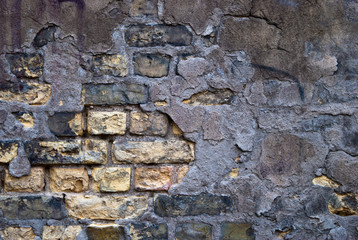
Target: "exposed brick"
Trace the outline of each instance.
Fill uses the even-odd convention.
[[[100,54],[102,55],[97,55],[93,56],[92,60],[92,64],[91,68],[94,73],[95,76],[108,75],[124,77],[128,74],[127,63],[127,59],[126,55],[118,54],[114,55],[110,55]]]
[[[195,106],[202,105],[221,105],[226,104],[228,105],[232,103],[234,95],[232,91],[227,89],[221,89],[223,90],[209,91],[201,92],[193,95],[188,99],[183,100],[183,103],[186,104]]]
[[[222,223],[221,226],[221,232],[220,239],[224,239],[241,240],[254,240],[255,238],[254,232],[252,228],[251,229],[251,224],[247,223]]]
[[[124,82],[117,84],[101,84],[97,85],[93,84],[87,84],[83,85],[82,96],[82,102],[86,105],[105,105],[128,104],[140,104],[148,102],[148,91],[147,86],[128,82]]]
[[[100,219],[107,220],[124,219],[135,218],[140,216],[147,210],[148,206],[148,198],[140,196],[105,196],[101,197],[97,196],[70,196],[66,198],[66,204],[69,215],[74,218],[79,219]]]
[[[42,76],[44,62],[43,57],[41,54],[35,53],[27,54],[29,53],[17,53],[13,54],[7,54],[6,57],[10,65],[10,69],[11,71],[16,77],[21,78],[38,78]]]
[[[358,194],[349,193],[345,194],[340,194],[334,193],[329,200],[328,208],[331,213],[336,214],[341,216],[345,216],[358,215]]]
[[[8,163],[10,162],[17,157],[18,153],[18,143],[14,141],[0,141],[0,163]]]
[[[135,17],[157,15],[157,0],[132,0],[130,7],[130,15]]]
[[[158,78],[167,76],[169,71],[169,67],[170,57],[165,55],[157,54],[135,54],[133,58],[134,72],[137,75],[145,76],[153,78]]]
[[[93,180],[93,190],[103,192],[122,192],[130,190],[131,168],[111,167],[107,167],[105,168],[94,168],[92,172]]]
[[[25,128],[32,128],[34,125],[34,121],[33,114],[28,112],[15,112],[17,113],[13,113],[23,126]]]
[[[194,144],[186,141],[178,140],[168,140],[166,141],[144,142],[125,142],[127,143],[114,142],[113,146],[113,150],[114,162],[119,163],[127,162],[128,163],[143,163],[147,164],[154,163],[188,163],[194,160]]]
[[[80,233],[82,230],[81,226],[64,226],[60,225],[62,226],[44,226],[43,231],[42,240],[55,240],[53,239],[60,240],[76,240],[76,238]]]
[[[202,223],[182,223],[176,225],[175,234],[175,238],[178,239],[193,239],[211,240],[212,238],[212,229],[210,225]]]
[[[33,231],[31,227],[20,227],[22,228],[16,227],[9,227],[5,229],[1,231],[0,230],[0,235],[2,240],[33,240],[35,237],[36,236]]]
[[[189,31],[185,26],[178,26],[156,25],[152,26],[146,25],[135,25],[129,26],[126,30],[125,35],[126,41],[129,46],[139,47],[162,46],[166,44],[177,46],[185,46],[191,44],[192,39],[192,35]]]
[[[52,88],[50,84],[38,83],[31,83],[19,82],[21,83],[0,82],[0,100],[9,101],[15,101],[22,102],[26,103],[30,105],[43,105],[47,103],[51,96]]]
[[[87,122],[87,126],[89,134],[97,135],[102,134],[113,134],[124,135],[126,130],[126,113],[122,112],[113,112],[93,111],[89,111],[88,114]]]
[[[82,192],[87,190],[89,181],[88,174],[86,169],[82,167],[80,168],[65,168],[55,167],[50,169],[50,187],[51,191],[56,192]]]
[[[48,125],[51,132],[57,136],[75,136],[82,135],[83,133],[83,124],[82,115],[81,113],[63,112],[58,112],[53,115],[48,117]]]
[[[107,152],[108,142],[104,140],[87,139],[85,140],[72,140],[52,142],[26,142],[25,147],[29,160],[33,164],[47,164],[51,165],[56,164],[101,164],[106,163],[107,159]]]
[[[171,178],[172,174],[172,167],[161,167],[157,168],[149,167],[146,167],[142,168],[136,168],[135,171],[135,189],[138,190],[165,190],[165,191],[169,190],[169,189],[172,184]]]
[[[88,240],[126,240],[125,235],[124,228],[116,224],[92,224],[87,227],[87,234]]]
[[[131,112],[130,117],[130,133],[140,135],[151,135],[164,136],[167,134],[168,128],[168,118],[163,114],[161,114],[157,112],[147,112],[149,113],[141,112]]]
[[[160,224],[149,224],[149,225],[142,223],[131,223],[129,229],[130,239],[133,240],[167,240],[168,238],[168,229],[167,224],[164,223]]]
[[[156,195],[154,202],[154,212],[158,215],[162,217],[187,216],[195,216],[203,214],[212,215],[218,215],[221,213],[228,213],[232,212],[232,208],[233,204],[230,196],[224,196],[214,195],[206,193],[203,193],[199,195]]]
[[[177,183],[180,183],[182,180],[187,174],[189,170],[189,166],[184,166],[180,167],[177,171]]]
[[[39,31],[34,39],[33,43],[34,47],[39,48],[46,45],[49,42],[55,41],[55,37],[54,35],[56,31],[56,27],[54,26],[50,26],[45,28],[44,28]]]
[[[65,217],[65,207],[62,198],[47,196],[0,196],[0,209],[2,212],[4,217],[10,219],[26,220],[27,219],[61,219]]]
[[[5,191],[8,192],[39,192],[43,190],[45,184],[44,181],[44,169],[40,167],[32,167],[29,175],[18,178],[10,175],[8,170],[5,171]]]

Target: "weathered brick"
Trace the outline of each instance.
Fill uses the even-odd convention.
[[[199,195],[156,195],[154,202],[154,212],[158,215],[162,217],[177,216],[195,216],[203,214],[212,215],[218,215],[221,213],[228,213],[232,212],[232,208],[233,204],[230,196],[224,196],[214,195],[206,193],[203,193]]]
[[[166,44],[177,46],[183,46],[190,45],[192,40],[192,35],[189,31],[185,26],[179,26],[157,25],[152,26],[146,25],[135,25],[129,26],[126,30],[125,35],[126,41],[129,46],[139,47],[162,46]]]
[[[76,168],[68,168],[54,167],[50,169],[50,187],[51,191],[56,192],[82,192],[87,190],[88,188],[89,180],[87,171],[84,167]]]
[[[128,74],[127,63],[127,59],[126,55],[121,54],[111,55],[99,54],[101,55],[97,55],[93,56],[92,60],[92,64],[91,68],[94,73],[95,76],[108,75],[124,77]]]
[[[18,148],[19,146],[17,142],[13,141],[0,141],[0,163],[8,163],[10,162],[17,157],[18,153]]]
[[[135,54],[133,58],[134,72],[137,76],[138,75],[154,78],[158,78],[167,76],[169,71],[169,67],[170,57],[166,55],[156,54]]]
[[[142,104],[148,102],[148,90],[147,86],[128,82],[125,82],[117,84],[101,84],[97,85],[93,84],[87,84],[83,85],[82,96],[82,102],[86,105],[106,105],[129,104]]]
[[[349,193],[345,194],[340,194],[334,193],[329,200],[328,208],[331,213],[336,214],[341,216],[345,216],[358,215],[358,194]]]
[[[251,229],[251,224],[247,223],[222,223],[221,226],[221,232],[220,239],[240,240],[254,240],[255,238],[254,232],[252,228]]]
[[[130,9],[130,15],[136,17],[143,16],[147,16],[156,15],[157,13],[157,0],[134,0],[131,2]]]
[[[131,223],[129,229],[130,239],[133,240],[167,240],[168,238],[168,229],[167,224],[164,223],[160,224],[149,224],[149,225],[142,223]]]
[[[202,105],[221,105],[225,104],[229,105],[233,102],[234,95],[232,91],[227,89],[221,89],[223,90],[209,91],[201,92],[193,95],[188,99],[183,100],[183,103],[186,104],[195,106]]]
[[[45,184],[44,181],[44,169],[40,167],[32,167],[29,175],[18,178],[10,175],[8,170],[5,171],[5,191],[8,192],[39,192],[43,190]]]
[[[80,233],[82,230],[81,226],[44,226],[43,231],[42,240],[55,240],[53,239],[60,240],[76,240],[76,238]]]
[[[180,183],[182,180],[187,174],[189,170],[189,166],[184,166],[180,167],[177,171],[177,183]]]
[[[16,219],[20,220],[31,219],[61,219],[65,217],[65,206],[62,198],[55,197],[49,196],[0,196],[0,209],[2,212],[4,217],[10,219]]]
[[[55,37],[54,35],[56,31],[56,27],[54,26],[50,26],[45,28],[44,28],[39,31],[33,41],[33,43],[34,47],[39,48],[46,45],[49,42],[55,41]]]
[[[125,236],[124,228],[116,224],[92,224],[87,227],[87,234],[88,240],[122,240],[126,239]]]
[[[209,224],[199,223],[181,223],[176,225],[175,234],[175,238],[178,239],[194,240],[198,239],[203,240],[211,240],[212,238],[212,229],[210,225]]]
[[[7,54],[6,57],[10,65],[10,69],[11,71],[16,77],[21,78],[38,78],[42,76],[44,62],[43,57],[41,54],[35,53],[27,54],[29,53],[17,53],[13,54]]]
[[[22,124],[24,128],[32,128],[34,124],[34,121],[33,114],[28,112],[16,112],[14,113],[13,113],[16,117],[18,121]]]
[[[21,227],[23,228],[15,227],[9,227],[5,229],[1,231],[0,230],[0,235],[2,240],[32,240],[34,239],[36,235],[34,233],[32,228],[30,227]]]
[[[124,135],[126,130],[126,113],[122,112],[116,112],[118,111],[113,112],[93,111],[89,111],[88,113],[87,122],[87,126],[89,134],[97,135],[102,134],[113,134]]]
[[[82,135],[83,133],[83,124],[82,115],[81,113],[65,112],[58,112],[53,115],[48,117],[48,125],[51,132],[57,136],[75,136]]]
[[[74,218],[79,219],[98,219],[109,220],[122,219],[135,218],[140,216],[147,210],[148,206],[148,198],[143,196],[106,196],[102,197],[96,196],[70,196],[66,198],[66,204],[69,215]]]
[[[164,136],[167,134],[168,128],[168,118],[163,114],[156,112],[147,112],[149,113],[141,112],[131,112],[130,117],[130,133],[140,135],[149,135]]]
[[[0,85],[0,100],[9,101],[15,101],[22,102],[26,103],[30,105],[43,105],[47,103],[51,96],[52,88],[50,84],[38,83],[28,83],[22,82],[18,83],[2,82]]]
[[[100,164],[106,163],[107,159],[107,152],[108,142],[104,140],[87,139],[85,140],[71,140],[52,142],[26,142],[25,147],[29,160],[33,164]]]
[[[168,140],[166,141],[144,142],[125,142],[127,143],[114,142],[113,146],[113,150],[114,162],[119,163],[127,162],[130,163],[143,163],[147,164],[154,163],[188,163],[194,160],[194,144],[186,141],[178,140]]]
[[[93,182],[93,190],[95,191],[106,192],[121,192],[128,191],[130,188],[131,168],[111,167],[108,167],[104,168],[94,168],[92,172]]]
[[[313,184],[316,185],[324,187],[336,188],[339,187],[339,184],[334,181],[330,179],[326,176],[322,175],[322,176],[314,178],[312,181]]]
[[[140,168],[136,168],[135,171],[135,189],[138,190],[165,190],[165,191],[169,190],[169,189],[172,184],[171,178],[172,176],[172,167],[161,167],[157,168],[151,167],[144,167]]]

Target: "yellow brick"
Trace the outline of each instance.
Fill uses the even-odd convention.
[[[121,192],[128,191],[130,188],[131,168],[109,167],[107,168],[94,168],[92,172],[93,180],[93,191],[108,192]]]
[[[83,167],[79,168],[67,168],[55,167],[50,169],[50,187],[51,191],[56,192],[82,192],[88,190],[88,184],[89,180],[87,172]]]
[[[77,235],[78,236],[82,229],[81,226],[44,226],[43,231],[43,235],[42,239],[45,240],[76,240]]]
[[[5,191],[8,192],[39,192],[43,190],[45,184],[44,181],[44,169],[41,167],[32,167],[29,175],[25,176],[19,178],[11,176],[8,171],[9,170],[6,170],[5,179]]]
[[[122,112],[111,112],[93,111],[89,111],[88,114],[88,123],[87,121],[88,128],[88,132],[91,134],[96,135],[105,134],[109,134],[114,135],[112,134],[124,135],[126,130],[126,113]]]
[[[169,189],[172,184],[171,178],[172,174],[172,167],[163,167],[155,168],[149,167],[146,167],[142,168],[136,168],[135,173],[135,189],[138,190],[165,190],[165,191],[169,190]]]
[[[8,163],[10,162],[17,157],[18,149],[18,143],[14,142],[0,142],[0,163]]]
[[[33,228],[27,227],[22,228],[14,227],[9,227],[5,229],[1,231],[0,230],[0,234],[3,240],[33,240],[35,237],[35,235],[32,229]]]

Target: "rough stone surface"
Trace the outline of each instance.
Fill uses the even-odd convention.
[[[21,145],[18,149],[17,156],[10,162],[9,167],[9,174],[15,177],[21,177],[30,174],[31,169],[30,162],[26,154],[23,146]]]
[[[143,142],[129,142],[125,143],[115,142],[113,146],[113,151],[114,161],[118,163],[126,162],[131,163],[143,163],[147,164],[154,163],[186,163],[191,162],[194,158],[194,144],[186,141],[169,140],[167,141]]]
[[[197,239],[206,240],[211,240],[212,238],[212,229],[210,225],[201,223],[181,223],[183,224],[178,224],[176,225],[175,234],[175,238],[178,239],[182,239],[193,240]]]
[[[150,240],[164,240],[168,239],[168,229],[167,224],[163,223],[159,224],[153,224],[147,225],[143,223],[131,223],[129,227],[129,231],[130,239],[133,240],[145,240],[143,239]]]
[[[34,239],[36,235],[34,233],[32,228],[30,227],[16,228],[18,227],[9,227],[0,232],[0,234],[3,240],[15,240],[13,239],[22,240],[32,240]]]
[[[65,217],[65,206],[62,198],[53,197],[49,196],[10,196],[0,196],[0,208],[5,218],[12,219],[24,220],[29,219],[61,219]]]
[[[93,56],[92,63],[92,72],[93,70],[95,76],[108,75],[123,77],[127,75],[128,74],[127,63],[127,59],[125,55],[118,54],[116,55],[97,55]]]
[[[151,190],[155,191],[158,190],[162,190],[167,191],[170,187],[172,184],[171,178],[173,169],[171,167],[167,167],[153,168],[145,167],[147,168],[136,168],[135,171],[135,175],[134,179],[135,183],[135,189],[138,190]]]
[[[6,57],[9,63],[11,68],[11,72],[17,77],[20,78],[36,78],[41,77],[43,72],[44,60],[42,55],[40,54],[34,53],[30,54],[24,53],[19,53],[17,54],[8,54]]]
[[[92,172],[93,182],[93,190],[103,192],[124,192],[129,190],[130,188],[131,176],[131,168],[109,167],[106,167],[102,168],[94,168]]]
[[[0,163],[8,163],[10,162],[17,157],[18,153],[18,143],[13,141],[1,141],[0,144]]]
[[[87,227],[87,234],[88,240],[124,240],[125,238],[124,228],[116,224],[92,224]]]
[[[83,125],[82,114],[80,113],[74,113],[64,112],[62,113],[56,113],[48,118],[48,125],[51,132],[57,136],[75,136],[82,135],[83,133]]]
[[[157,112],[131,112],[130,117],[130,133],[140,135],[153,135],[164,136],[166,135],[168,131],[169,123],[168,118],[163,114],[161,114]]]
[[[82,230],[81,226],[77,226],[75,225],[73,226],[44,226],[43,231],[42,239],[45,240],[51,240],[55,239],[62,240],[76,240],[77,237]]]
[[[62,168],[54,167],[50,169],[50,187],[51,191],[56,192],[82,192],[87,190],[88,188],[89,180],[87,172],[83,167],[81,168]]]
[[[202,92],[195,94],[188,99],[183,100],[183,103],[186,104],[195,106],[202,105],[214,105],[231,104],[233,100],[234,94],[229,90],[222,89],[224,90],[208,91]]]
[[[126,82],[119,84],[109,84],[103,85],[87,84],[83,86],[82,95],[82,102],[86,105],[105,105],[128,104],[137,104],[146,103],[148,100],[148,91],[146,86],[133,83]]]
[[[24,112],[16,112],[18,113],[14,113],[14,114],[17,118],[19,122],[23,125],[24,128],[32,128],[34,125],[34,120],[33,115],[32,113]]]
[[[128,219],[135,218],[140,216],[147,210],[148,204],[148,198],[140,196],[132,196],[128,197],[122,196],[105,196],[101,197],[97,196],[70,196],[66,198],[66,205],[68,212],[69,216],[75,219],[82,219],[86,218],[95,220],[96,219],[108,220],[123,219]]]
[[[55,37],[54,35],[56,31],[56,27],[54,26],[50,26],[40,30],[36,35],[36,36],[33,41],[33,43],[34,47],[39,48],[44,46],[50,42],[51,42],[55,41]]]
[[[222,223],[221,226],[221,232],[220,239],[242,240],[254,240],[255,238],[254,232],[252,228],[251,229],[251,224],[247,223]]]
[[[334,214],[336,214],[342,216],[358,215],[358,208],[357,203],[358,199],[357,194],[349,194],[351,193],[345,194],[336,194],[336,193],[331,196],[328,206],[329,211]]]
[[[154,205],[154,210],[157,215],[165,217],[184,216],[195,216],[203,214],[212,215],[218,215],[221,213],[228,213],[232,211],[232,199],[227,196],[219,196],[206,193],[203,193],[199,195],[175,195],[171,196],[165,195],[156,195]]]
[[[137,54],[133,56],[134,72],[137,75],[145,76],[153,78],[158,78],[167,76],[169,71],[169,63],[170,59],[168,56],[164,56],[156,54]]]
[[[185,26],[178,26],[156,25],[152,26],[146,25],[133,25],[128,28],[125,33],[125,37],[126,41],[129,46],[141,47],[158,46],[162,46],[166,44],[177,46],[185,46],[190,44],[192,40],[192,35],[189,31]]]
[[[87,117],[87,127],[89,134],[95,135],[106,134],[113,134],[124,135],[126,131],[126,113],[122,112],[111,112],[93,111],[89,111]]]
[[[20,177],[21,178],[14,177],[10,175],[8,170],[5,171],[5,183],[4,190],[8,192],[38,192],[43,191],[45,184],[44,180],[45,176],[45,173],[43,168],[39,167],[33,167],[30,172],[29,175]]]

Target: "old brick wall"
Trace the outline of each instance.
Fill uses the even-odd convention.
[[[358,0],[58,0],[0,0],[0,239],[71,240],[131,239],[228,240],[315,239],[358,240],[358,19]]]

